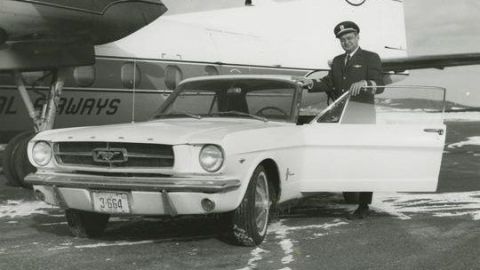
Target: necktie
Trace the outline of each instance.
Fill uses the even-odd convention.
[[[345,63],[345,67],[347,67],[349,63],[351,58],[350,54],[347,54]]]

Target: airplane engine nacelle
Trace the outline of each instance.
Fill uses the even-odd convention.
[[[17,70],[30,71],[52,69],[64,67],[92,65],[94,61],[94,46],[114,41],[129,35],[155,20],[168,10],[160,0],[98,0],[82,1],[60,0],[4,0],[0,4],[0,54],[0,70]]]
[[[35,1],[17,0],[5,0],[0,11],[0,26],[4,31],[4,40],[8,35],[8,41],[30,41],[38,39],[86,40],[95,45],[111,42],[124,37],[138,30],[164,14],[168,10],[160,0],[100,0],[82,1],[60,0],[39,0]],[[0,42],[3,35],[0,30]]]

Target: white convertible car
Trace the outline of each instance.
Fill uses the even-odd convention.
[[[233,76],[216,76],[188,79],[179,85],[150,121],[115,125],[52,130],[40,133],[30,141],[28,148],[30,162],[39,169],[25,179],[32,184],[37,197],[49,203],[64,208],[69,227],[75,236],[97,237],[104,231],[110,215],[165,215],[218,214],[227,225],[234,240],[240,245],[258,245],[265,238],[271,207],[282,202],[320,192],[396,191],[423,192],[436,190],[445,137],[445,126],[442,120],[445,89],[431,87],[393,87],[365,90],[383,92],[375,96],[375,104],[355,103],[348,92],[327,107],[324,93],[308,93],[303,84],[288,76],[237,75]]]

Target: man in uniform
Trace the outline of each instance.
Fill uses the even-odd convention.
[[[366,108],[368,117],[364,118],[362,123],[375,123],[374,98],[374,94],[383,92],[383,88],[376,88],[377,85],[383,85],[382,65],[380,58],[376,53],[364,50],[359,47],[359,37],[360,29],[358,25],[350,21],[345,21],[338,24],[334,29],[334,32],[346,54],[337,55],[333,60],[330,72],[325,77],[320,80],[307,80],[310,92],[326,92],[331,98],[335,99],[341,96],[345,92],[349,90],[351,91],[350,105],[359,104]],[[350,217],[353,218],[365,218],[368,214],[373,192],[361,192],[359,195],[359,203],[358,207]],[[361,108],[362,106],[358,106],[355,108]],[[364,88],[368,86],[374,87]],[[354,111],[351,115],[355,115]],[[350,121],[347,123],[354,123]]]

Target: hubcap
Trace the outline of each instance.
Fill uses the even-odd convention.
[[[255,218],[258,234],[262,235],[266,232],[269,213],[270,202],[268,189],[268,185],[267,178],[265,172],[261,172],[257,177],[256,185],[255,200]]]

